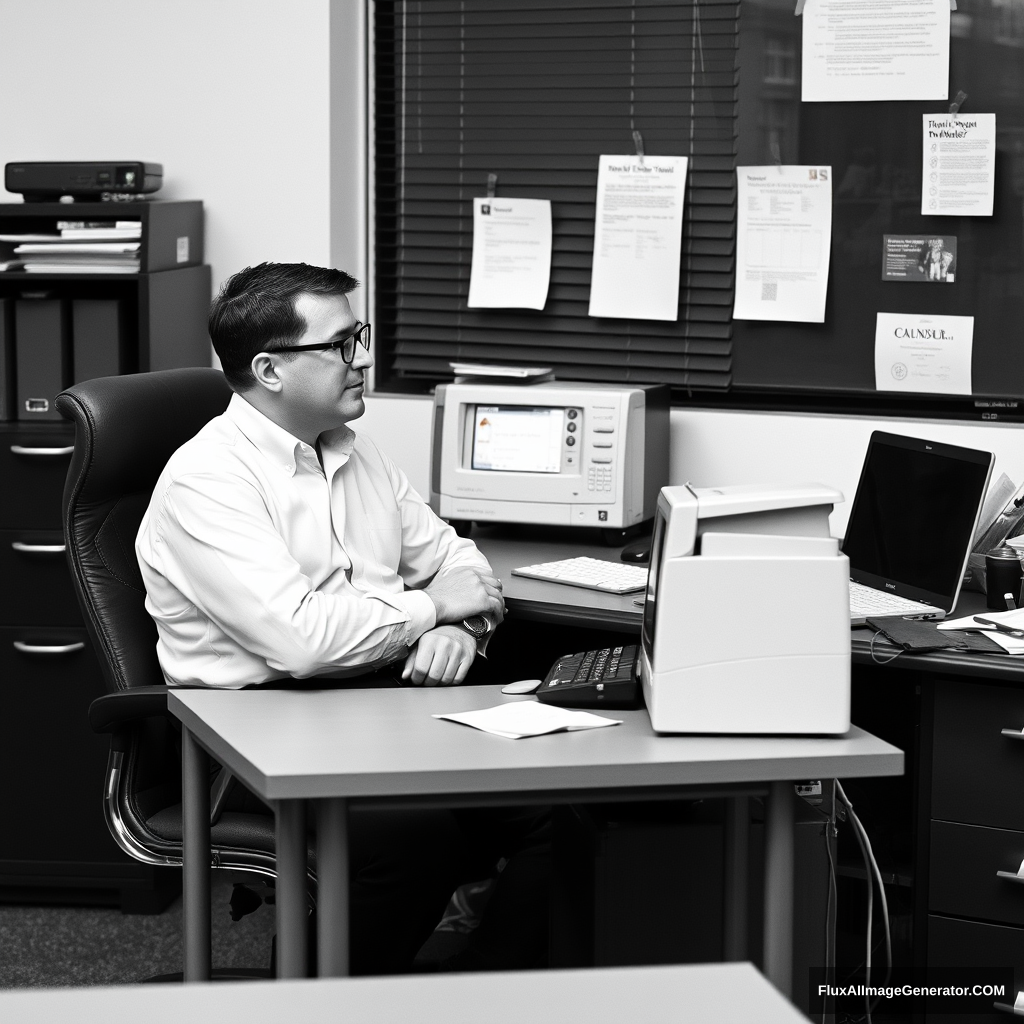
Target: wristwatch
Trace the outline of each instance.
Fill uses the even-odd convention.
[[[477,614],[464,619],[459,623],[454,624],[462,629],[478,640],[485,636],[490,630],[491,626],[487,618],[481,614]]]

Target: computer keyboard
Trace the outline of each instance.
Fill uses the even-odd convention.
[[[880,591],[857,583],[851,580],[849,586],[851,617],[858,618],[868,616],[912,614],[924,615],[930,612],[940,615],[942,610],[917,601]]]
[[[551,668],[537,692],[539,701],[560,706],[592,708],[605,707],[629,708],[637,706],[639,699],[637,664],[638,649],[635,644],[587,651],[560,657]]]
[[[525,577],[620,594],[644,589],[647,585],[648,569],[642,566],[619,563],[583,556],[515,568],[511,574]]]

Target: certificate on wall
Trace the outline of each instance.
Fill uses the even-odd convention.
[[[600,156],[597,192],[594,251],[589,316],[674,321],[678,320],[682,227],[688,158],[683,157]]]
[[[950,18],[950,0],[806,0],[803,12],[802,75],[802,102],[922,100],[943,100],[948,98]]]
[[[524,308],[542,310],[545,305],[549,286],[552,245],[551,205],[549,200],[488,198],[474,198],[474,229],[470,284],[467,305],[471,308]]]
[[[879,312],[876,317],[875,360],[876,390],[961,395],[972,395],[972,363],[974,318],[970,316],[901,314]]]
[[[923,115],[922,215],[991,216],[993,211],[996,140],[996,114],[965,115]]]
[[[737,167],[737,262],[734,309],[734,319],[809,322],[824,322],[830,254],[832,209],[831,168],[827,166],[790,166]]]

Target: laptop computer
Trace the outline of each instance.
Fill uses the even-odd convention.
[[[862,625],[869,615],[900,615],[941,620],[956,604],[994,461],[992,453],[877,431],[871,435],[842,548],[850,562],[851,594],[851,625]]]

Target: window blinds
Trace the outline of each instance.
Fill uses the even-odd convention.
[[[375,333],[378,387],[413,391],[452,377],[449,360],[552,366],[561,379],[669,384],[686,389],[725,389],[730,383],[735,226],[738,1],[730,0],[377,0],[374,13],[375,235]],[[590,318],[588,309],[599,154],[634,153],[633,130],[641,132],[646,153],[689,157],[678,322]],[[473,197],[486,195],[488,174],[497,174],[497,196],[551,199],[554,234],[550,290],[544,311],[468,309]]]

